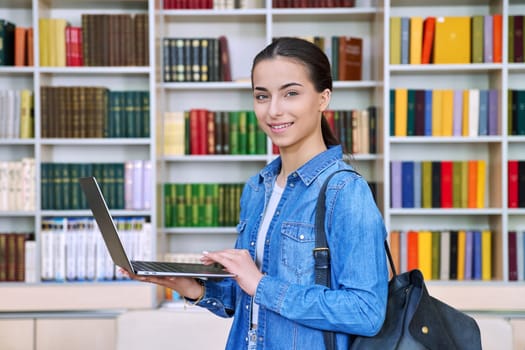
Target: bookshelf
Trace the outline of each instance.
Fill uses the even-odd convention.
[[[502,13],[503,17],[503,33],[507,33],[509,15],[525,14],[525,6],[516,0],[486,3],[480,0],[447,1],[385,0],[372,5],[357,1],[356,8],[334,9],[272,9],[270,0],[262,1],[255,8],[228,10],[163,10],[158,2],[152,0],[106,1],[62,0],[56,1],[30,0],[18,1],[0,0],[0,18],[8,18],[18,25],[34,27],[35,65],[30,67],[0,66],[0,82],[15,89],[27,88],[34,91],[35,121],[35,137],[30,139],[0,139],[0,160],[18,160],[24,157],[34,157],[37,165],[47,162],[78,162],[80,154],[83,162],[107,162],[143,159],[152,160],[155,181],[149,185],[154,199],[150,210],[115,210],[115,216],[147,216],[158,234],[152,237],[152,248],[160,258],[166,253],[195,252],[231,247],[235,239],[235,227],[164,227],[164,208],[162,185],[166,183],[228,183],[243,182],[275,157],[268,143],[266,153],[261,155],[191,155],[163,156],[162,151],[164,137],[162,125],[165,112],[204,108],[212,110],[252,110],[249,72],[253,56],[276,36],[308,36],[357,35],[364,39],[363,79],[359,81],[334,81],[333,109],[362,109],[374,104],[378,109],[378,155],[356,155],[351,162],[367,179],[379,183],[377,197],[388,229],[433,228],[483,226],[493,230],[494,279],[488,282],[468,281],[429,281],[430,293],[460,308],[472,310],[525,310],[525,304],[517,296],[525,291],[523,281],[509,282],[507,263],[507,232],[511,229],[522,229],[525,225],[525,210],[507,208],[507,159],[523,159],[525,152],[525,137],[508,135],[506,90],[524,89],[525,63],[509,63],[507,55],[508,42],[503,34],[503,63],[443,65],[389,65],[389,19],[393,16],[446,16]],[[40,133],[40,86],[76,85],[80,82],[87,86],[103,85],[113,89],[140,89],[150,91],[150,136],[142,138],[43,138]],[[80,25],[81,13],[102,14],[148,13],[149,62],[148,66],[86,67],[48,67],[39,65],[38,18],[65,18],[74,25]],[[500,132],[495,136],[469,137],[391,137],[389,131],[389,90],[397,88],[448,88],[452,86],[463,89],[475,88],[498,89],[500,99]],[[487,161],[487,204],[483,209],[396,209],[390,207],[390,161],[395,160],[443,160],[451,157],[461,159],[476,157]],[[131,282],[106,282],[44,283],[0,282],[0,291],[7,303],[0,303],[0,311],[93,310],[112,308],[145,308],[158,306],[155,287]],[[169,83],[163,81],[161,39],[165,37],[216,37],[224,34],[228,39],[233,82],[191,82]],[[90,215],[87,210],[42,210],[37,199],[34,211],[0,211],[0,231],[22,230],[35,232],[37,247],[41,243],[39,232],[43,218],[68,216],[79,217]],[[36,197],[40,198],[40,181],[36,181]],[[50,295],[44,303],[41,295]],[[36,179],[41,177],[37,166]],[[104,294],[105,298],[91,297]]]
[[[77,164],[122,162],[137,159],[155,161],[155,143],[154,118],[150,118],[150,136],[139,138],[73,138],[69,137],[51,138],[42,136],[43,123],[41,107],[43,103],[41,92],[42,86],[89,87],[103,86],[111,90],[135,90],[154,91],[155,84],[154,49],[153,31],[148,31],[150,64],[145,66],[104,66],[96,67],[48,66],[40,62],[40,43],[39,18],[63,18],[73,26],[81,26],[81,14],[146,14],[149,27],[154,28],[154,1],[45,1],[35,0],[13,1],[0,1],[0,18],[6,19],[21,27],[33,27],[33,38],[34,66],[1,66],[0,71],[0,80],[3,86],[12,89],[30,89],[34,94],[34,136],[26,139],[1,139],[0,144],[1,161],[14,161],[26,157],[35,158],[35,177],[36,181],[34,209],[4,211],[0,212],[0,232],[34,232],[36,265],[35,282],[0,282],[0,293],[4,302],[0,307],[1,312],[35,312],[58,311],[149,308],[155,305],[155,287],[129,281],[60,281],[40,282],[42,236],[41,229],[43,221],[48,218],[83,218],[91,215],[87,209],[64,210],[43,209],[40,199],[42,191],[40,165],[44,163],[73,163]],[[148,210],[113,210],[114,215],[132,217],[145,216],[156,227],[155,204]],[[155,114],[155,100],[151,100],[150,114]],[[155,187],[152,182],[147,190],[154,194]],[[151,243],[151,250],[155,245],[154,238]]]

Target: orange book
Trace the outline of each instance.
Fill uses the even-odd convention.
[[[423,39],[422,43],[421,64],[427,64],[432,63],[432,52],[434,40],[435,22],[435,17],[427,17],[423,23]]]
[[[390,250],[395,268],[397,273],[401,273],[400,266],[400,232],[398,231],[391,231],[389,236],[390,238],[390,242],[389,244]]]
[[[27,28],[15,26],[14,41],[14,62],[15,66],[26,66],[27,64],[26,56],[27,52]]]
[[[33,66],[34,64],[34,46],[33,48],[34,42],[33,29],[31,26],[27,31],[27,65],[29,66]]]
[[[407,232],[407,271],[410,271],[418,268],[418,234],[420,234],[416,231],[411,230]]]
[[[394,133],[395,136],[407,136],[407,122],[408,100],[408,90],[406,89],[399,88],[395,90],[395,113],[394,117],[395,119],[394,126],[395,124]]]
[[[494,14],[493,17],[493,39],[492,37],[493,43],[493,63],[502,63],[502,14]]]
[[[485,206],[485,197],[486,175],[486,163],[484,160],[480,160],[478,161],[477,162],[478,166],[477,171],[477,188],[476,199],[477,199],[476,203],[477,203],[476,207],[479,208],[484,208]]]
[[[469,95],[469,90],[463,90],[463,101],[462,122],[462,136],[469,136],[469,99],[470,93]]]
[[[465,278],[465,269],[466,247],[466,232],[463,230],[459,230],[461,231],[458,231],[457,254],[457,280],[464,280]]]
[[[468,160],[468,187],[467,208],[477,208],[477,195],[478,187],[477,189],[478,165],[478,160]]]

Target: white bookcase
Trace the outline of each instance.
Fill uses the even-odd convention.
[[[0,67],[0,83],[11,88],[29,88],[35,92],[35,138],[31,140],[0,140],[0,160],[13,160],[28,156],[36,158],[36,163],[67,161],[97,162],[148,159],[156,164],[151,191],[156,199],[151,210],[144,212],[116,211],[114,215],[147,215],[158,232],[152,241],[158,257],[167,252],[193,252],[231,247],[235,239],[235,228],[163,228],[162,184],[174,182],[243,182],[274,158],[269,144],[267,154],[255,156],[188,156],[164,157],[161,153],[163,141],[162,125],[164,112],[204,108],[212,110],[228,110],[253,109],[249,79],[251,63],[255,54],[277,36],[311,36],[354,35],[364,38],[363,80],[358,82],[334,82],[332,109],[364,108],[374,105],[378,107],[378,155],[356,155],[351,162],[367,179],[378,183],[378,204],[384,215],[387,229],[430,228],[477,226],[490,228],[494,233],[495,280],[489,282],[429,281],[430,293],[460,308],[471,310],[525,310],[523,282],[509,282],[507,267],[507,230],[525,228],[525,209],[507,209],[507,159],[525,159],[525,137],[507,136],[506,90],[524,88],[525,64],[509,64],[507,58],[508,15],[525,14],[525,6],[516,0],[486,3],[480,0],[439,1],[395,0],[378,1],[376,5],[364,5],[358,1],[354,9],[271,9],[271,0],[266,0],[260,8],[232,10],[162,10],[161,1],[145,0],[98,1],[76,0],[0,0],[0,16],[20,25],[33,27],[35,35],[35,67]],[[115,89],[150,89],[151,134],[149,139],[41,139],[40,134],[40,86],[59,85],[102,85]],[[130,13],[148,13],[150,65],[146,67],[76,67],[55,68],[38,66],[38,17],[65,18],[73,24],[80,24],[80,13]],[[503,17],[503,64],[401,66],[388,64],[390,16],[447,16],[501,13]],[[497,88],[500,92],[500,128],[502,132],[499,136],[471,138],[453,138],[389,137],[389,89],[398,88]],[[487,207],[483,209],[453,209],[390,209],[389,163],[393,160],[467,159],[471,157],[487,160],[489,174],[487,180]],[[157,306],[155,287],[132,282],[87,283],[0,283],[0,311],[91,310],[117,308],[145,308]],[[186,83],[163,83],[162,78],[162,37],[215,37],[227,35],[234,82]],[[38,244],[41,219],[48,216],[86,216],[88,211],[41,211],[40,206],[40,184],[37,180],[37,209],[33,212],[0,212],[0,231],[19,230],[34,230]]]

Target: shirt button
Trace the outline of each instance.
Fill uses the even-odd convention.
[[[299,237],[301,240],[304,240],[304,235],[301,234]]]
[[[212,305],[215,306],[218,304],[215,302],[213,302]]]
[[[290,187],[294,187],[294,184],[292,183],[290,183]]]
[[[266,244],[269,244],[270,242],[268,238],[266,241]]]
[[[252,240],[250,243],[251,246],[254,246],[255,244],[254,240],[253,242]]]
[[[280,213],[280,212],[278,209],[275,213],[275,215],[279,215]]]
[[[292,175],[293,177],[297,177],[297,173],[294,172]]]
[[[247,308],[245,309],[249,309],[249,305],[244,306]]]

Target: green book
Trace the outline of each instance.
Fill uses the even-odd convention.
[[[217,219],[218,223],[218,226],[222,227],[225,226],[225,211],[224,211],[226,191],[225,184],[219,184],[218,187],[218,215]]]
[[[246,112],[247,124],[247,154],[254,155],[252,154],[257,154],[257,129],[258,129],[256,117],[255,113],[252,111],[248,111]]]
[[[432,238],[432,242],[431,246],[432,252],[432,260],[431,258],[432,264],[432,280],[439,280],[440,278],[440,263],[441,233],[438,231],[433,231],[431,232]]]
[[[410,88],[407,92],[407,136],[412,136],[416,135],[415,128],[415,121],[416,103],[415,99],[416,91]]]
[[[63,210],[64,206],[62,192],[63,194],[62,181],[62,168],[64,167],[64,163],[53,163],[52,172],[53,191],[54,191],[52,198],[53,198],[53,202],[51,208],[57,210]]]
[[[185,213],[186,211],[185,218],[185,224],[184,226],[188,227],[192,226],[193,206],[194,208],[193,199],[193,184],[187,183],[188,184],[184,184],[185,199],[184,204],[185,202]],[[195,206],[197,211],[197,206]]]
[[[335,81],[340,80],[339,77],[339,68],[338,70],[339,64],[339,37],[337,36],[332,36],[331,39],[332,45],[331,43],[332,49],[331,55],[332,63],[331,61],[332,75],[332,79]]]
[[[141,137],[148,138],[150,137],[150,95],[149,91],[141,91],[140,93],[141,103],[141,107],[140,111],[141,117],[142,127],[140,130],[140,135],[136,135]]]
[[[115,204],[115,209],[125,209],[125,167],[124,163],[114,163],[114,169],[115,173],[114,174],[113,184],[114,188]]]
[[[69,163],[70,189],[70,205],[69,209],[76,210],[81,209],[80,204],[80,199],[83,195],[81,191],[81,188],[78,180],[80,176],[80,170],[81,164],[77,163]]]
[[[513,135],[514,132],[513,127],[513,118],[514,114],[515,104],[514,105],[512,104],[516,102],[513,99],[514,94],[513,90],[508,89],[507,93],[507,97],[508,101],[507,108],[507,117],[508,135]]]
[[[164,183],[163,187],[164,205],[164,227],[173,227],[173,217],[174,211],[173,198],[174,196],[172,192],[175,188],[175,184]]]
[[[41,209],[46,210],[52,209],[52,198],[53,192],[52,171],[53,163],[41,163]]]
[[[246,111],[238,111],[238,153],[241,154],[248,154],[248,126],[247,115]]]
[[[471,49],[472,63],[484,63],[484,52],[483,48],[484,40],[484,15],[476,15],[472,17],[471,32],[472,39],[471,40]]]
[[[172,192],[171,196],[173,197],[170,204],[174,207],[173,226],[178,226],[182,227],[189,226],[188,221],[187,210],[186,208],[188,207],[187,202],[190,198],[186,197],[186,188],[189,186],[185,184],[171,184]]]
[[[453,208],[461,208],[461,187],[462,169],[461,162],[459,161],[453,161],[453,167],[452,171],[453,171],[452,177],[453,185]]]
[[[136,121],[136,116],[134,104],[135,104],[135,99],[133,91],[124,91],[123,94],[123,107],[125,118],[125,128],[122,137],[131,137],[135,135],[137,126]]]
[[[204,213],[202,222],[203,226],[210,227],[214,226],[214,191],[213,184],[203,184],[204,190],[204,207],[203,209]]]
[[[235,155],[240,154],[239,143],[239,111],[233,111],[229,113],[229,143],[228,141],[229,147],[229,154]]]
[[[431,161],[422,161],[422,208],[432,208],[432,165]]]
[[[461,161],[461,188],[460,207],[463,208],[468,208],[468,189],[469,185],[468,180],[468,161]]]

